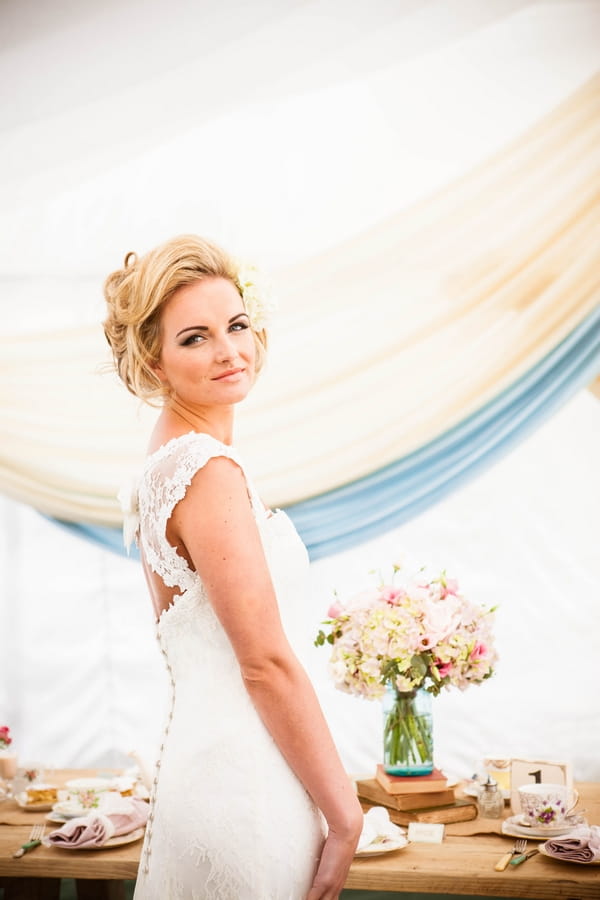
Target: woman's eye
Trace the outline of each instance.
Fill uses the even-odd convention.
[[[183,341],[182,346],[189,346],[198,343],[203,342],[205,339],[203,335],[198,333],[199,334],[193,334],[188,337]]]
[[[243,321],[238,321],[240,322],[236,322],[231,325],[231,330],[234,331],[242,331],[248,329],[249,325],[247,322]]]

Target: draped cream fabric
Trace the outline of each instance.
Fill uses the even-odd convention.
[[[216,10],[175,0],[160,28],[147,10],[160,11],[161,2],[67,6],[55,0],[53,14],[29,20],[27,0],[6,8],[0,58],[5,110],[0,156],[1,303],[0,490],[60,519],[118,525],[117,487],[140,464],[155,413],[134,400],[102,366],[109,359],[101,331],[101,281],[130,248],[140,251],[177,232],[194,230],[267,259],[281,304],[266,372],[241,410],[237,437],[267,503],[282,506],[352,481],[417,448],[480,407],[531,367],[575,327],[598,302],[598,166],[599,90],[595,39],[600,7],[595,0],[550,4],[527,0],[490,0],[484,5],[444,2],[349,4],[336,0],[245,5],[227,0]]]
[[[240,440],[268,503],[283,505],[349,482],[420,446],[479,407],[537,362],[590,312],[600,300],[600,222],[598,148],[600,144],[600,77],[595,77],[515,143],[447,189],[326,252],[274,273],[282,308],[274,333],[270,370],[248,402],[240,423]],[[142,409],[117,386],[115,377],[100,371],[107,358],[99,325],[15,337],[2,343],[3,384],[10,384],[10,403],[3,408],[0,489],[52,515],[72,520],[116,525],[121,519],[115,496],[126,471],[137,468],[154,413]]]
[[[562,104],[597,73],[600,5],[596,0],[218,0],[4,0],[0,7],[0,488],[27,503],[0,496],[0,635],[0,722],[10,725],[19,757],[53,766],[127,767],[133,746],[153,761],[163,724],[164,665],[155,647],[153,618],[140,565],[56,527],[26,504],[78,519],[118,522],[115,487],[142,456],[155,412],[138,407],[112,375],[98,372],[106,351],[100,330],[102,278],[131,250],[142,251],[174,233],[199,230],[256,259],[273,273],[281,305],[268,368],[240,421],[239,439],[262,467],[260,428],[269,428],[287,456],[299,439],[303,488],[328,468],[333,484],[342,466],[378,464],[377,449],[400,453],[470,403],[481,402],[515,371],[526,366],[579,316],[563,279],[579,279],[567,242],[587,230],[582,202],[576,229],[562,215],[559,180],[569,203],[576,199],[567,184],[585,160],[558,128]],[[480,689],[436,698],[436,757],[445,771],[468,778],[483,758],[495,754],[572,760],[577,780],[600,780],[597,661],[589,651],[600,631],[597,591],[599,403],[583,390],[497,463],[400,527],[313,564],[304,611],[308,647],[335,591],[344,598],[373,583],[370,571],[386,572],[400,554],[454,574],[472,600],[497,607],[498,673]],[[314,648],[309,671],[348,772],[371,772],[380,757],[380,708],[334,690],[323,648]],[[520,170],[534,122],[549,137],[543,117],[555,110],[555,143]],[[336,421],[336,404],[357,397],[339,430],[337,454],[324,462]],[[532,287],[544,271],[562,297],[544,331],[541,310],[553,308],[550,283],[537,298]],[[578,658],[574,674],[546,661]],[[549,254],[532,243],[547,228]],[[476,337],[462,341],[458,321]],[[372,390],[358,389],[358,370]],[[396,359],[405,349],[414,366]]]

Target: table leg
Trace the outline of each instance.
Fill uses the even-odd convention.
[[[126,896],[124,881],[119,880],[76,879],[76,891],[78,900],[125,900]]]
[[[48,878],[5,878],[0,880],[0,886],[4,888],[4,896],[5,900],[59,900],[61,879]]]

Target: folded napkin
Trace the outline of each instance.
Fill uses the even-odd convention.
[[[391,822],[388,811],[385,807],[371,807],[364,815],[364,820],[361,835],[357,847],[357,851],[363,850],[375,842],[383,842],[385,839],[397,841],[402,840],[405,830],[399,826]]]
[[[107,808],[102,812],[95,811],[85,816],[71,819],[60,828],[50,833],[47,838],[48,843],[67,849],[75,849],[101,847],[112,837],[129,833],[145,825],[149,814],[149,807],[146,802],[133,798],[129,798],[114,805],[113,809]]]
[[[580,826],[567,836],[546,841],[544,845],[544,849],[548,855],[565,860],[586,863],[600,861],[600,826]]]

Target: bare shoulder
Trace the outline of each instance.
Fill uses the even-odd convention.
[[[208,459],[194,474],[184,497],[174,510],[172,524],[179,525],[186,531],[186,526],[193,529],[204,528],[217,529],[230,527],[235,522],[248,522],[253,519],[252,509],[246,477],[239,463],[228,456],[215,455]]]
[[[261,539],[248,491],[244,473],[238,463],[226,456],[213,456],[194,476],[185,497],[175,509],[170,524],[180,549],[200,576],[219,617],[224,623],[227,617],[224,606],[232,612],[239,607],[236,598],[246,596],[251,588],[264,598],[273,594]]]
[[[245,474],[239,462],[229,456],[223,455],[214,455],[209,458],[194,474],[187,494],[208,501],[212,499],[224,502],[240,494],[248,504],[248,492]]]

